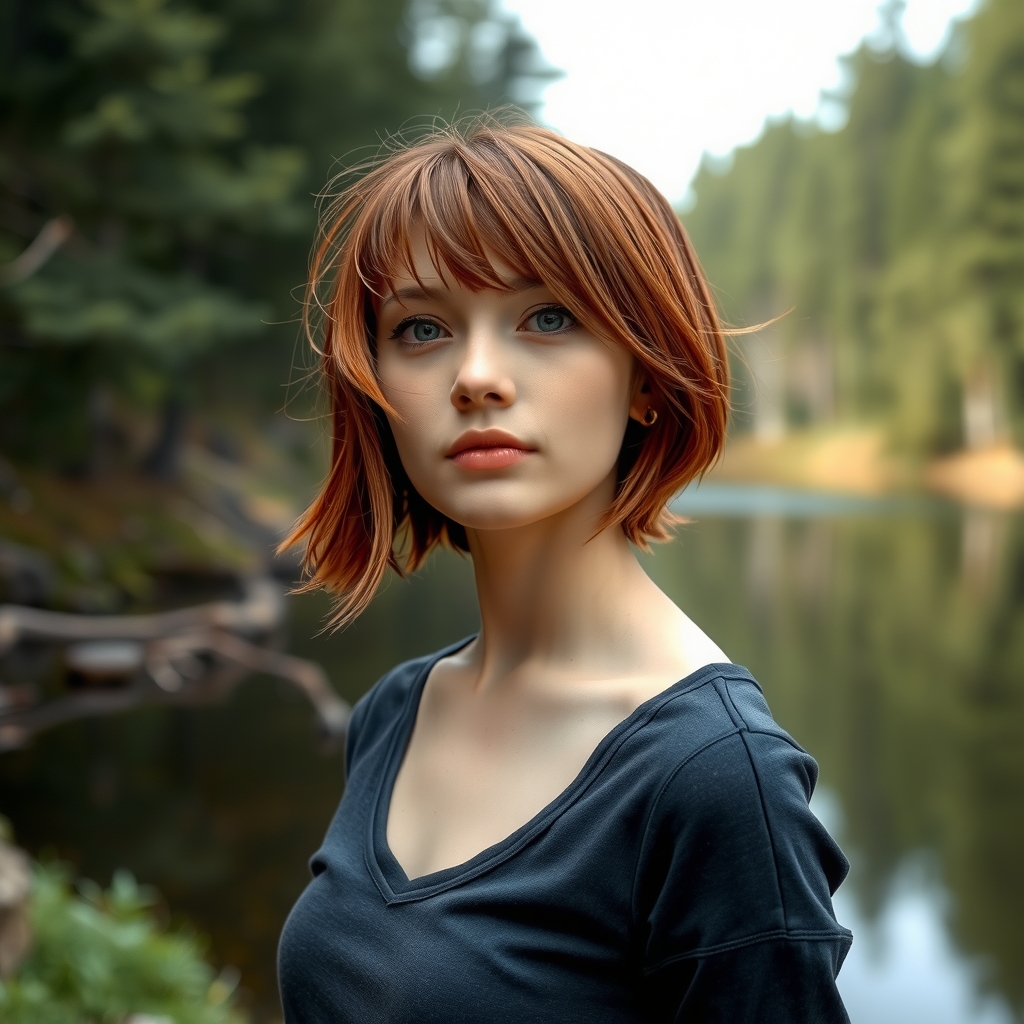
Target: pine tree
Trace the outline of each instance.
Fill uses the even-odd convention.
[[[185,406],[204,393],[206,377],[225,376],[233,390],[265,393],[272,408],[279,405],[295,333],[268,325],[293,318],[315,220],[314,198],[337,160],[359,146],[373,146],[418,115],[441,115],[515,98],[517,88],[544,77],[534,44],[492,0],[98,0],[1,0],[0,5],[0,450],[18,459],[88,470],[97,460],[112,395],[144,407],[164,405],[163,429],[147,460],[152,472],[173,473]]]
[[[89,0],[81,5],[52,2],[8,4],[0,100],[4,107],[2,186],[7,256],[31,241],[20,257],[7,264],[4,303],[3,393],[5,446],[37,453],[50,449],[81,457],[90,396],[101,381],[112,380],[128,388],[155,386],[174,402],[177,379],[200,353],[227,340],[259,332],[266,306],[232,288],[222,269],[242,237],[293,231],[303,220],[292,194],[304,164],[300,150],[245,142],[244,105],[261,88],[259,78],[251,73],[216,74],[210,61],[228,28],[222,19],[161,0]],[[64,386],[45,423],[22,403],[39,397],[38,379],[49,377]],[[41,259],[27,260],[34,248]]]
[[[1014,0],[991,0],[961,29],[940,61],[923,67],[900,55],[898,23],[891,22],[886,47],[864,46],[847,61],[855,87],[846,98],[847,124],[834,133],[790,121],[769,128],[756,144],[738,153],[730,173],[717,177],[706,167],[696,179],[697,207],[685,217],[713,280],[722,287],[731,320],[750,324],[796,307],[777,329],[792,365],[806,349],[822,345],[832,353],[838,416],[884,423],[894,443],[919,454],[989,443],[1024,427],[1024,190],[1024,8]],[[800,381],[790,372],[788,413],[796,416],[792,397]]]
[[[1024,368],[1024,7],[1012,0],[991,0],[965,30],[966,61],[958,87],[957,121],[946,144],[949,184],[947,232],[941,254],[948,284],[937,304],[944,322],[944,335],[962,389],[965,440],[978,445],[994,440],[1007,427],[1006,419],[1024,417],[1023,395],[1012,387]]]

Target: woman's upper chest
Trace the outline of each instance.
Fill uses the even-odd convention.
[[[604,738],[644,700],[643,680],[614,680],[598,685],[514,687],[474,694],[455,676],[435,671],[424,688],[413,728],[393,788],[387,814],[386,842],[409,879],[459,865],[507,838],[560,796],[573,783]]]

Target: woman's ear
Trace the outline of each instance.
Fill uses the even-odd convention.
[[[630,418],[644,425],[650,425],[657,416],[657,410],[654,403],[650,386],[644,374],[638,371],[633,384],[629,413]]]

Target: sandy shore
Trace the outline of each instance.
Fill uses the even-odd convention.
[[[980,450],[962,451],[919,466],[888,453],[882,432],[863,428],[831,431],[793,433],[779,439],[765,440],[747,434],[730,441],[721,460],[708,477],[719,482],[761,483],[862,495],[874,495],[922,488],[970,505],[1007,509],[1024,508],[1024,454],[1008,443]]]

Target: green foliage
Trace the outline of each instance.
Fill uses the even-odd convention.
[[[116,1024],[131,1014],[143,1014],[187,1024],[241,1024],[243,1018],[233,1007],[231,978],[219,977],[203,959],[198,941],[186,932],[172,933],[158,927],[153,917],[154,891],[139,885],[128,872],[116,872],[111,887],[105,891],[93,883],[80,883],[77,896],[68,884],[66,873],[56,867],[39,867],[35,875],[30,916],[36,944],[12,980],[0,983],[0,1017],[9,1024]]]
[[[66,388],[66,410],[86,407],[90,391],[105,378],[123,387],[125,375],[142,366],[171,374],[214,346],[259,332],[269,304],[233,286],[228,273],[231,249],[249,238],[278,236],[302,227],[302,209],[292,197],[303,168],[303,155],[293,147],[259,145],[247,140],[243,108],[262,85],[252,73],[218,73],[210,64],[229,27],[223,19],[163,0],[84,0],[80,3],[6,3],[5,57],[0,63],[0,101],[4,109],[0,166],[5,250],[12,256],[57,217],[73,225],[73,234],[33,274],[10,264],[0,314],[4,330],[0,367],[24,381],[34,367],[60,368],[48,351],[51,346],[86,348],[110,354],[82,361]],[[19,454],[40,457],[43,453],[28,442]]]
[[[208,268],[239,235],[256,230],[274,234],[300,226],[303,217],[290,198],[304,161],[296,149],[246,144],[242,107],[261,87],[256,74],[215,74],[209,63],[228,26],[222,20],[158,0],[89,0],[81,5],[52,4],[20,5],[3,83],[8,109],[3,143],[8,155],[3,184],[14,209],[7,215],[13,227],[41,224],[45,215],[70,215],[75,221],[75,236],[38,274],[11,287],[9,297],[21,335],[37,343],[105,342],[140,346],[158,360],[172,365],[221,340],[258,330],[262,307],[239,297]],[[27,33],[28,47],[16,41]]]
[[[810,344],[826,348],[834,373],[833,389],[840,417],[884,420],[894,441],[922,453],[974,441],[965,411],[972,396],[989,405],[996,433],[1020,424],[1024,400],[1024,168],[1024,9],[1014,0],[991,0],[959,31],[940,62],[921,67],[900,55],[896,28],[886,46],[863,46],[848,61],[849,76],[857,84],[845,98],[847,117],[844,128],[830,133],[789,119],[769,127],[757,144],[740,151],[725,175],[706,163],[694,184],[699,203],[685,219],[731,319],[742,324],[763,320],[796,306],[778,329],[791,359]]]
[[[235,389],[259,395],[265,409],[279,406],[295,331],[269,330],[269,324],[292,319],[315,221],[313,195],[322,188],[336,159],[401,127],[411,119],[507,101],[543,75],[532,42],[490,0],[58,0],[1,0],[0,5],[0,448],[19,460],[81,469],[90,466],[90,404],[98,389],[111,388],[141,408],[202,397],[206,378],[233,366]],[[159,384],[139,391],[140,378]]]

